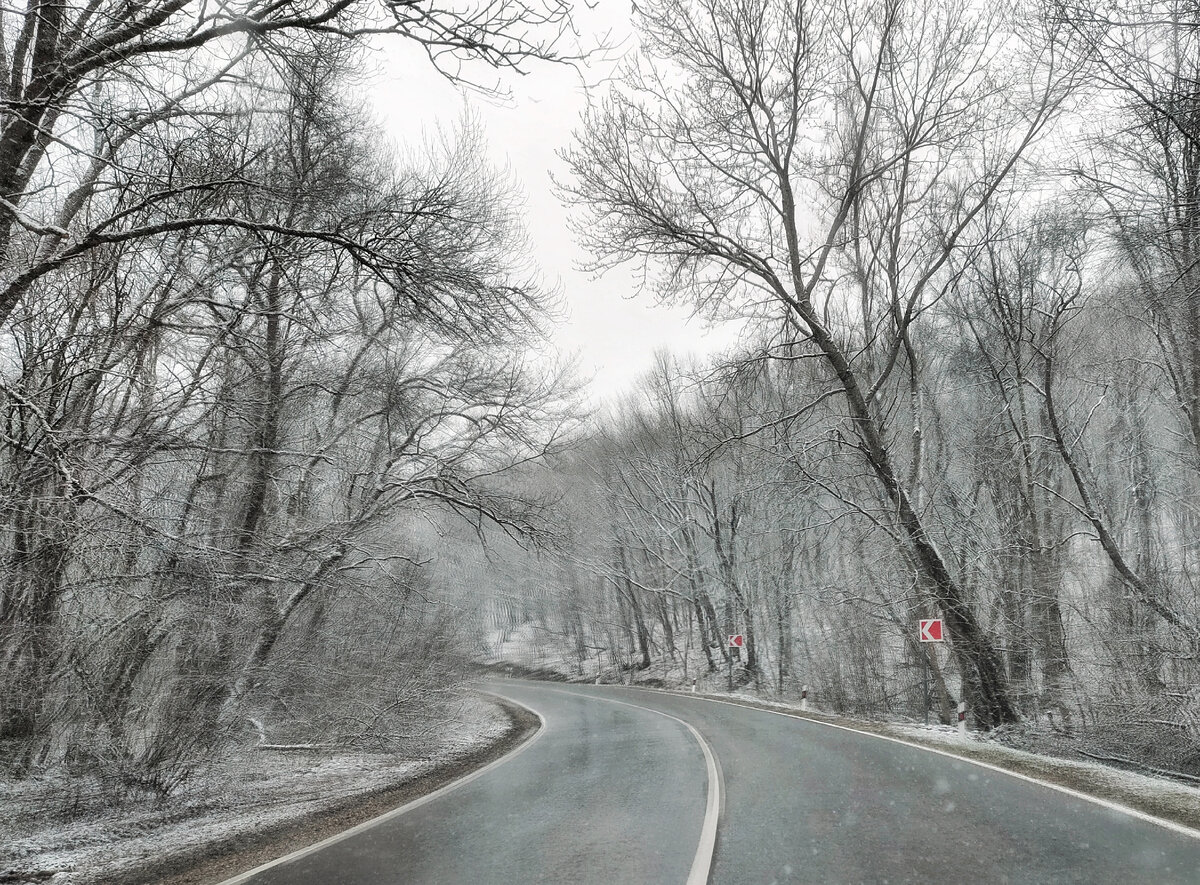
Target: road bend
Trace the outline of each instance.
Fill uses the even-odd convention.
[[[256,885],[485,885],[492,883],[573,883],[603,885],[619,883],[686,883],[693,867],[702,833],[708,797],[708,768],[703,748],[686,724],[640,705],[641,698],[591,696],[528,683],[502,682],[487,687],[536,711],[544,720],[543,730],[531,742],[467,783],[317,848],[222,885],[247,882]]]
[[[1200,883],[1200,838],[1047,787],[908,745],[792,717],[693,697],[606,686],[568,686],[503,680],[490,687],[544,716],[544,730],[532,743],[470,782],[322,848],[233,882],[312,884],[319,883],[501,885],[532,882],[696,885],[697,860],[706,853],[706,803],[720,795],[714,851],[702,867],[710,882],[833,885],[841,883],[1054,883],[1189,885]]]
[[[789,716],[685,696],[626,689],[619,696],[687,720],[707,739],[721,766],[724,802],[711,878],[713,883],[875,883],[924,885],[943,882],[1106,885],[1200,885],[1200,840],[1055,789],[916,747]],[[578,693],[608,697],[614,690],[587,686]]]

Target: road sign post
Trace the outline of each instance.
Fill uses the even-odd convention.
[[[728,636],[727,645],[727,682],[728,690],[731,694],[733,689],[732,674],[732,663],[735,652],[739,652],[744,645],[744,638],[742,634],[732,634]]]
[[[929,721],[928,664],[928,653],[925,647],[921,645],[922,663],[922,701],[924,725],[928,727]]]
[[[922,694],[924,723],[927,727],[929,723],[928,657],[928,651],[923,644],[943,641],[943,624],[942,619],[919,619],[919,638],[922,661]]]

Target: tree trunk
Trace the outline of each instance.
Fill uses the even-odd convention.
[[[973,711],[977,721],[984,729],[1017,721],[1018,717],[1011,701],[1002,663],[992,643],[982,629],[961,588],[930,539],[922,518],[898,478],[884,436],[881,421],[876,419],[858,383],[858,379],[845,356],[806,303],[802,314],[811,331],[813,340],[825,356],[840,383],[865,456],[871,469],[887,497],[895,519],[911,546],[918,569],[926,580],[950,631],[961,670],[972,684],[975,697]]]

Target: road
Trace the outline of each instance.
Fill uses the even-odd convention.
[[[492,689],[539,712],[546,726],[531,742],[469,782],[327,846],[234,882],[258,885],[390,885],[528,883],[698,883],[820,883],[1156,883],[1200,883],[1200,840],[1070,795],[917,748],[790,717],[689,697],[611,687],[550,685],[514,681],[493,683]]]

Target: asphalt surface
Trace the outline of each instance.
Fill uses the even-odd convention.
[[[492,689],[537,711],[547,721],[543,734],[475,780],[333,845],[251,877],[254,885],[352,883],[491,885],[506,883],[686,883],[700,847],[710,776],[697,736],[670,715],[691,724],[711,749],[719,768],[720,817],[709,882],[734,883],[1117,883],[1200,884],[1200,840],[1057,791],[924,750],[799,719],[690,697],[609,687],[496,682]]]
[[[489,885],[493,883],[572,883],[606,885],[617,883],[685,883],[694,858],[707,800],[706,763],[700,746],[684,725],[648,709],[524,684],[497,683],[495,690],[538,711],[546,720],[543,733],[476,779],[415,808],[321,850],[260,873],[246,880],[256,885]]]

